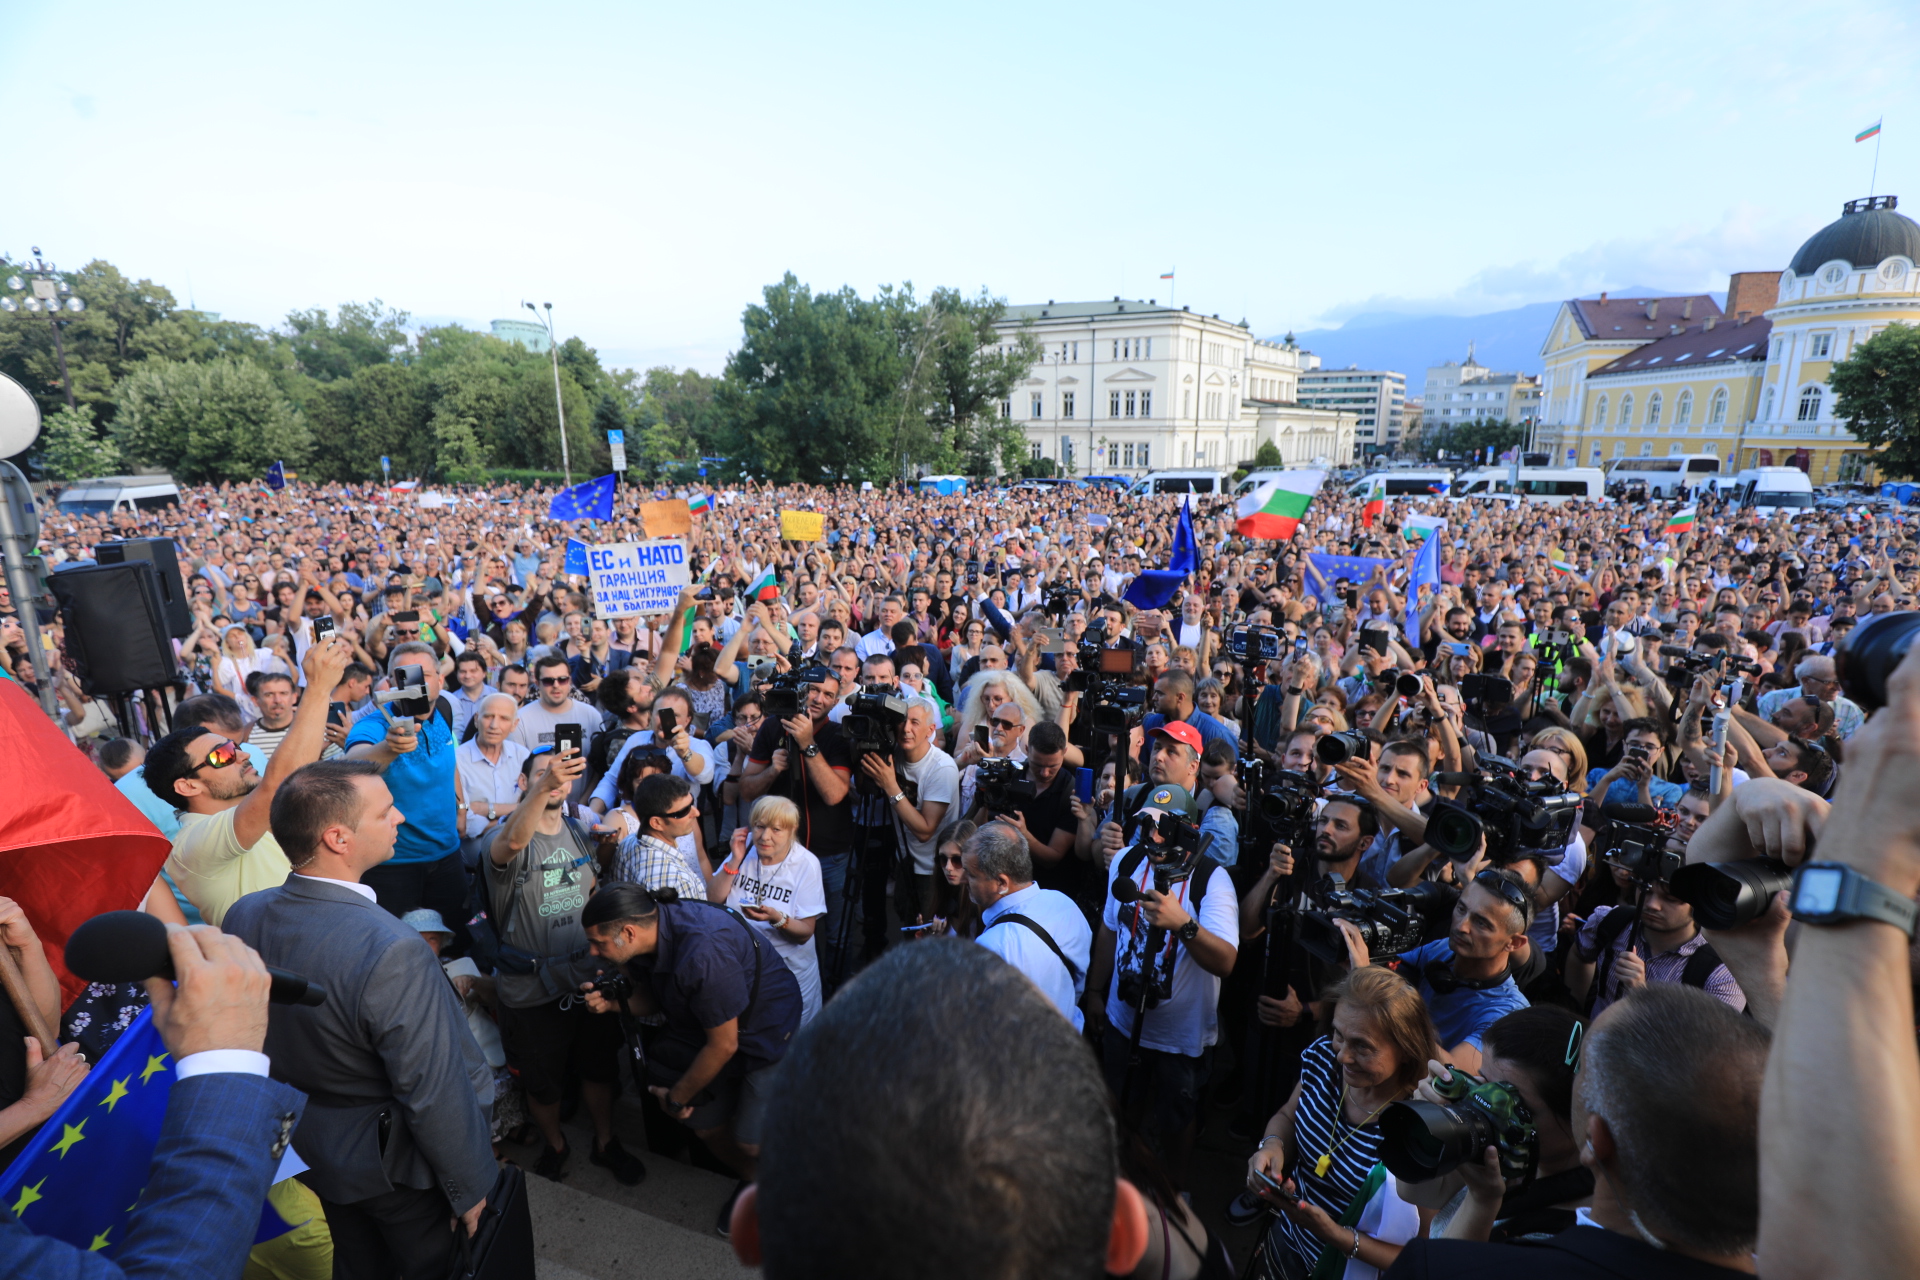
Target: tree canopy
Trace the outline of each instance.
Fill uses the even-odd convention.
[[[1828,380],[1835,397],[1835,416],[1846,422],[1855,438],[1877,447],[1871,459],[1886,477],[1908,479],[1920,475],[1920,327],[1896,324],[1855,347],[1849,358],[1833,365]]]

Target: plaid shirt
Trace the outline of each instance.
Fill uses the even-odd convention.
[[[1651,982],[1681,983],[1688,959],[1708,942],[1703,932],[1677,948],[1648,958],[1644,936],[1637,950],[1646,964],[1646,981]],[[1621,931],[1612,943],[1613,961],[1608,962],[1606,989],[1596,995],[1591,1016],[1595,1017],[1622,996],[1617,965],[1618,956],[1625,951],[1633,929],[1629,927]],[[1727,968],[1723,963],[1710,974],[1703,990],[1728,1004],[1737,1012],[1745,1010],[1746,998]],[[1582,956],[1596,953],[1598,943],[1599,924],[1614,907],[1604,906],[1596,908],[1578,932],[1578,948]]]
[[[623,840],[616,858],[613,873],[613,880],[639,884],[651,892],[664,887],[676,888],[682,900],[705,901],[708,893],[676,846],[649,835],[640,835]]]

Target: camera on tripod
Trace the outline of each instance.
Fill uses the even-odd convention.
[[[1033,800],[1037,794],[1034,784],[1024,776],[1024,766],[1008,757],[989,757],[980,761],[976,769],[976,793],[982,806],[990,813],[1011,813],[1024,802]]]
[[[1468,794],[1460,800],[1437,800],[1426,831],[1425,842],[1449,860],[1470,858],[1484,834],[1488,859],[1494,866],[1505,866],[1518,856],[1540,852],[1556,862],[1572,839],[1584,799],[1550,777],[1530,781],[1510,759],[1482,754],[1478,773],[1436,772],[1435,785],[1462,787]]]
[[[1288,843],[1295,843],[1291,836],[1310,830],[1315,811],[1314,802],[1321,794],[1322,789],[1318,781],[1309,775],[1279,768],[1273,771],[1272,778],[1266,787],[1256,794],[1254,802],[1261,816],[1279,830],[1290,834],[1284,837]],[[1252,776],[1243,761],[1242,776]]]
[[[1603,823],[1596,832],[1595,854],[1609,864],[1626,870],[1635,882],[1642,886],[1666,881],[1684,865],[1684,850],[1670,847],[1679,816],[1676,811],[1628,803],[1607,803],[1602,806]]]
[[[389,677],[394,687],[386,690],[375,690],[372,695],[376,703],[384,706],[391,716],[419,717],[427,715],[432,709],[433,701],[426,688],[426,668],[420,665],[408,664],[393,671]]]
[[[1453,907],[1459,896],[1458,887],[1438,882],[1421,882],[1404,889],[1371,890],[1350,888],[1342,876],[1333,874],[1308,891],[1314,909],[1300,913],[1297,942],[1309,954],[1329,965],[1345,965],[1349,955],[1346,937],[1335,922],[1344,919],[1358,927],[1370,955],[1390,955],[1410,950],[1443,934],[1449,926]]]
[[[772,678],[762,690],[762,707],[764,716],[775,721],[783,721],[800,715],[805,703],[807,693],[813,685],[833,677],[829,668],[815,664],[803,668],[796,666],[786,673]]]
[[[1049,584],[1044,591],[1042,606],[1043,611],[1058,624],[1063,624],[1065,619],[1072,611],[1077,599],[1076,593],[1070,586],[1059,584]]]
[[[868,685],[854,697],[841,726],[850,739],[850,750],[855,761],[866,755],[878,755],[891,761],[898,753],[899,732],[907,718],[907,702],[893,690],[881,685]]]
[[[1131,684],[1131,677],[1137,669],[1140,650],[1135,644],[1107,646],[1106,619],[1101,615],[1089,624],[1077,645],[1078,668],[1069,676],[1067,690],[1089,695],[1090,706],[1086,712],[1090,727],[1097,733],[1124,733],[1127,729],[1127,709],[1145,704],[1146,688]]]

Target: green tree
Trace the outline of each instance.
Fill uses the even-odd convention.
[[[1286,465],[1284,459],[1273,440],[1267,440],[1262,442],[1256,452],[1249,470],[1265,468],[1282,468]]]
[[[408,352],[410,340],[405,328],[410,316],[376,299],[368,303],[342,303],[333,319],[321,308],[289,313],[283,341],[301,372],[321,383],[350,377],[367,367],[391,362]]]
[[[40,471],[50,479],[70,480],[110,475],[119,470],[121,463],[119,450],[113,441],[102,437],[95,425],[93,411],[89,405],[70,410],[63,405],[43,419],[42,431],[37,445]]]
[[[452,411],[443,411],[436,414],[433,423],[433,436],[437,449],[435,469],[440,478],[455,483],[477,483],[485,479],[488,464],[485,449],[481,446],[473,421]]]
[[[437,464],[442,449],[435,421],[435,389],[432,379],[415,365],[379,364],[360,369],[348,378],[313,386],[304,410],[315,444],[307,473],[318,482],[360,482],[380,476],[379,457],[389,456],[399,477],[426,477]]]
[[[1025,325],[1008,341],[996,326],[1005,316],[1005,303],[983,291],[971,299],[952,289],[939,288],[931,295],[914,330],[921,345],[913,357],[927,362],[927,402],[924,408],[924,429],[897,441],[896,468],[915,462],[940,470],[956,455],[973,475],[989,475],[996,468],[1011,474],[1020,473],[1028,461],[1024,432],[999,416],[999,406],[1042,358],[1040,344]]]
[[[120,409],[112,427],[115,442],[129,459],[165,468],[178,479],[196,482],[257,480],[272,461],[280,460],[295,468],[303,465],[311,445],[305,421],[263,367],[225,356],[207,365],[151,360],[134,369],[115,389]]]
[[[716,401],[720,380],[691,369],[677,371],[664,366],[647,370],[637,392],[632,421],[640,457],[657,472],[679,463],[697,469],[699,457],[723,455],[726,447],[726,423]]]
[[[1834,415],[1847,424],[1855,438],[1876,447],[1870,459],[1886,477],[1907,479],[1920,475],[1920,326],[1895,324],[1856,347],[1847,359],[1833,365],[1828,382],[1835,396]]]
[[[1492,446],[1495,458],[1502,452],[1523,447],[1528,437],[1528,425],[1489,418],[1483,418],[1469,422],[1428,427],[1420,437],[1420,451],[1426,458],[1437,458],[1443,455],[1485,456],[1485,450]]]

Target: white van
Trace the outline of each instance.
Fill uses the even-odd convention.
[[[1170,470],[1150,474],[1136,481],[1128,491],[1131,495],[1142,496],[1165,494],[1224,494],[1227,490],[1227,477],[1221,473],[1207,470]]]
[[[1806,473],[1793,466],[1767,466],[1741,470],[1733,480],[1731,498],[1735,504],[1764,518],[1780,514],[1791,516],[1814,508],[1815,498],[1810,480]],[[1728,486],[1724,478],[1716,485],[1722,493],[1726,493]]]
[[[1376,480],[1384,481],[1385,494],[1389,498],[1404,498],[1425,497],[1445,494],[1454,480],[1454,472],[1440,468],[1411,468],[1371,472],[1349,486],[1346,495],[1355,498],[1365,498],[1371,494]]]
[[[1637,483],[1643,484],[1648,497],[1669,498],[1685,495],[1720,474],[1722,463],[1718,457],[1710,454],[1669,456],[1663,458],[1647,457],[1614,459],[1605,468],[1608,491]]]
[[[180,491],[169,475],[151,476],[114,476],[74,481],[61,492],[56,505],[60,511],[69,514],[109,515],[116,512],[159,510],[180,501]]]
[[[1518,472],[1518,489],[1514,487],[1514,470],[1510,467],[1495,466],[1464,472],[1457,479],[1449,495],[1454,498],[1508,497],[1516,492],[1530,502],[1557,504],[1575,499],[1597,500],[1604,495],[1605,475],[1597,468],[1521,468]]]

